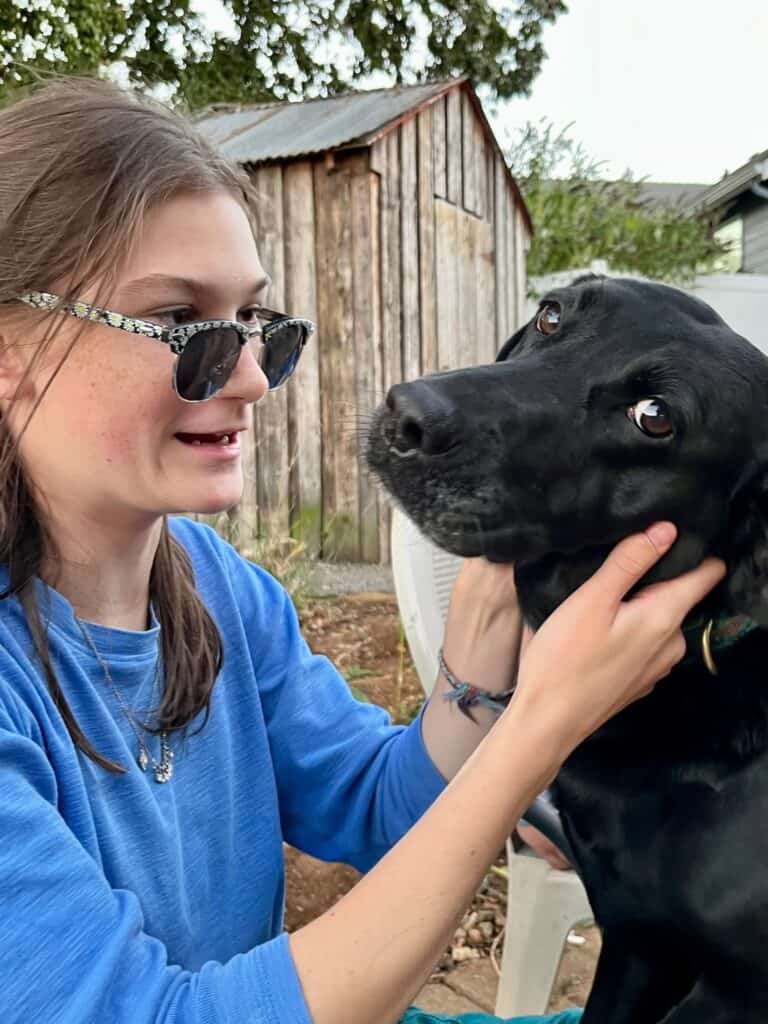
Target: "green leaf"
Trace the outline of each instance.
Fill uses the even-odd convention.
[[[301,4],[284,0],[223,0],[221,7],[231,23],[230,31],[214,30],[190,0],[28,0],[23,8],[14,0],[0,0],[0,98],[51,73],[107,74],[118,61],[126,66],[131,84],[144,90],[163,85],[177,104],[192,110],[217,102],[255,102],[337,94],[374,72],[385,72],[395,82],[416,82],[428,77],[466,75],[498,98],[527,93],[545,57],[540,38],[545,26],[567,10],[563,0],[522,0],[502,5],[486,0],[312,0]]]
[[[568,134],[570,125],[557,132],[551,122],[526,125],[509,143],[506,154],[524,195],[535,228],[528,260],[528,272],[532,277],[590,265],[595,260],[606,260],[612,270],[631,273],[682,285],[713,266],[723,255],[727,247],[712,237],[712,226],[707,220],[677,206],[649,207],[643,200],[642,183],[627,172],[618,180],[610,181],[603,177],[603,165],[592,157]]]

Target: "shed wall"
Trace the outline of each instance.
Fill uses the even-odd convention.
[[[319,328],[303,355],[294,382],[259,403],[245,453],[246,488],[241,504],[228,518],[244,546],[256,535],[301,538],[310,553],[357,561],[389,560],[390,508],[364,466],[361,449],[368,418],[393,384],[430,372],[490,361],[523,317],[528,233],[525,217],[496,147],[491,144],[466,92],[458,87],[405,120],[366,149],[253,168],[251,172],[262,200],[256,214],[261,260],[275,282],[269,304],[316,320]]]

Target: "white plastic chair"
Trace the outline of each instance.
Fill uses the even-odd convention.
[[[502,1017],[545,1013],[567,935],[573,926],[594,917],[583,886],[576,872],[551,869],[545,861],[532,854],[516,853],[509,839],[506,844],[508,865],[508,918],[495,1012]],[[462,559],[442,551],[425,538],[405,515],[395,509],[392,520],[391,551],[393,575],[400,615],[412,658],[424,691],[429,695],[438,674],[437,651],[441,645],[451,588]]]

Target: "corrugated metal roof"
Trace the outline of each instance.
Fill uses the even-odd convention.
[[[340,148],[354,143],[367,144],[385,126],[458,84],[459,79],[398,88],[357,92],[337,97],[292,103],[274,103],[240,107],[216,108],[202,114],[196,121],[197,128],[221,149],[225,156],[239,164],[288,159]]]

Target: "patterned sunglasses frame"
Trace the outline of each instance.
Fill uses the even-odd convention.
[[[19,300],[35,308],[62,312],[80,319],[115,328],[125,332],[155,339],[167,345],[177,357],[181,357],[192,338],[200,332],[223,329],[233,329],[238,335],[241,348],[255,337],[261,337],[265,349],[269,344],[269,336],[275,329],[294,326],[303,329],[304,335],[299,347],[299,354],[310,335],[315,331],[314,322],[304,318],[294,318],[262,306],[255,306],[258,315],[267,320],[267,324],[249,327],[236,321],[216,319],[166,327],[135,317],[129,317],[79,300],[68,304],[60,297],[49,292],[31,291],[19,297]],[[276,390],[288,380],[298,360],[298,354],[291,371],[274,386],[270,386],[270,390]],[[187,399],[180,395],[176,387],[176,375],[174,371],[174,388],[180,400],[193,403],[201,400]]]

